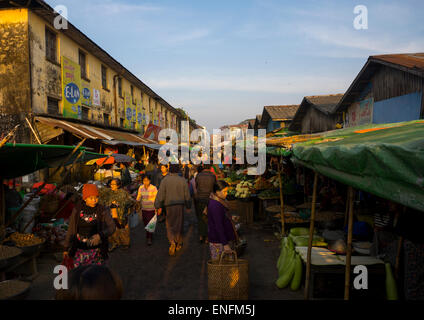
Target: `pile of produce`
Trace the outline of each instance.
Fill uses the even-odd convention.
[[[253,185],[251,182],[247,181],[242,181],[236,186],[236,190],[235,197],[240,198],[249,198],[251,194],[251,190],[253,189]]]
[[[269,182],[269,183],[273,185],[274,188],[279,188],[280,184],[279,186],[278,175],[272,177],[268,180]]]
[[[272,198],[279,197],[280,195],[280,193],[276,191],[270,190],[266,190],[258,194],[258,197],[266,199],[267,198]]]
[[[261,176],[258,176],[254,183],[254,188],[257,190],[272,189],[273,187],[273,186],[269,181],[265,179]]]
[[[14,257],[18,255],[22,252],[21,250],[15,247],[5,246],[0,245],[0,260],[3,260],[8,259]]]
[[[289,237],[293,242],[296,246],[306,247],[309,243],[309,229],[307,228],[302,228],[298,227],[300,228],[292,228],[290,231]],[[327,247],[329,243],[326,243],[323,237],[316,235],[313,236],[312,246],[317,247]]]
[[[32,246],[43,243],[45,241],[44,240],[38,237],[33,234],[24,234],[16,232],[12,234],[5,240],[9,241],[13,241],[17,247],[23,247]]]
[[[299,289],[301,284],[303,269],[302,262],[299,254],[295,251],[294,244],[291,238],[287,237],[284,237],[281,242],[282,246],[280,256],[277,262],[278,276],[276,283],[277,287],[281,289],[286,287],[290,284],[291,290],[295,291]]]
[[[62,228],[63,227],[55,226],[57,227],[48,228],[44,227],[40,229],[37,233],[38,236],[44,239],[45,239],[46,243],[53,245],[63,246],[67,231]]]

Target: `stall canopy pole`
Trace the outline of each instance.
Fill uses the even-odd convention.
[[[25,119],[29,127],[37,141],[39,145],[44,144],[41,141],[41,140],[35,131],[33,127],[27,117],[25,117]]]
[[[349,300],[350,298],[350,282],[351,266],[352,244],[353,219],[353,206],[354,196],[353,189],[350,185],[349,187],[349,191],[348,195],[349,201],[349,206],[348,229],[348,236],[347,245],[346,260],[345,281],[345,285],[344,300]]]
[[[349,191],[350,190],[349,187],[347,191],[347,195],[346,199],[347,197],[345,212],[344,222],[344,226],[345,228],[348,222],[349,206],[350,201],[349,203],[350,196]]]
[[[9,140],[15,135],[15,133],[19,127],[21,125],[19,124],[15,126],[14,129],[11,130],[0,142],[0,148],[2,148],[8,141]]]
[[[311,271],[311,262],[312,244],[314,231],[315,213],[316,200],[317,188],[318,173],[316,172],[315,171],[314,178],[313,193],[312,204],[310,220],[310,228],[309,232],[308,251],[307,256],[306,275],[305,290],[304,294],[305,300],[309,300],[310,275]]]
[[[5,236],[5,219],[6,215],[5,200],[5,192],[2,178],[0,178],[0,223],[0,240],[4,240],[3,239]]]
[[[281,178],[282,180],[281,169],[281,165],[279,160],[278,163],[278,175],[280,191],[280,202],[281,210],[280,208],[281,218],[282,229],[281,233],[283,237],[285,234],[285,227],[284,208],[284,203],[283,194],[282,183]],[[280,159],[281,161],[281,156]]]
[[[47,183],[46,181],[40,186],[39,186],[35,193],[33,193],[29,199],[22,205],[18,211],[14,214],[9,222],[6,227],[8,227],[14,223],[16,219],[21,213],[28,205],[41,191]],[[83,139],[83,140],[79,142],[79,143],[73,150],[62,162],[55,170],[51,176],[54,176],[64,165],[80,147],[85,142],[86,138]]]

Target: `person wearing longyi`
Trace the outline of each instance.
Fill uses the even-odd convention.
[[[82,265],[97,264],[102,265],[108,257],[108,237],[112,235],[116,228],[109,209],[98,203],[99,192],[96,185],[92,184],[84,184],[82,193],[83,202],[77,204],[73,210],[70,220],[68,229],[64,245],[64,256],[68,256],[72,258],[74,263],[74,268]]]

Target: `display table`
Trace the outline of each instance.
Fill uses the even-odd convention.
[[[265,212],[267,207],[280,204],[279,203],[280,198],[279,196],[271,197],[262,197],[258,196],[259,206],[259,216],[260,218],[265,220],[266,218],[266,214]]]
[[[251,200],[237,200],[239,199],[235,200],[228,201],[229,205],[230,212],[236,214],[240,217],[240,222],[244,223],[245,224],[249,224],[253,223],[254,202]]]
[[[311,254],[311,264],[310,285],[309,296],[313,299],[343,299],[345,274],[346,256],[337,255],[329,250],[324,248],[313,247]],[[351,276],[351,287],[352,299],[358,298],[365,299],[370,297],[384,299],[385,297],[385,270],[384,261],[371,256],[351,256],[352,273]],[[356,290],[353,285],[353,281],[357,275],[353,273],[354,267],[358,265],[362,265],[366,267],[368,271],[368,290]],[[306,264],[308,247],[296,247],[295,249],[299,254],[303,262]]]

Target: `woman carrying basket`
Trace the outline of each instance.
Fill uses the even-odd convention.
[[[230,252],[231,250],[231,244],[236,238],[232,223],[226,198],[228,192],[229,186],[224,180],[218,180],[214,186],[214,191],[211,195],[207,209],[208,223],[208,235],[211,258],[213,260],[219,259],[223,251]]]

